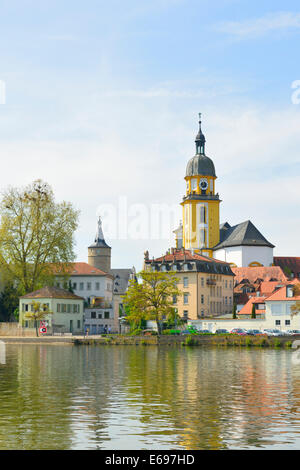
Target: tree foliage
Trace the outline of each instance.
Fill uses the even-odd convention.
[[[45,319],[48,315],[52,314],[53,312],[49,310],[49,308],[47,304],[43,304],[40,302],[34,301],[33,300],[32,305],[33,306],[32,311],[28,312],[25,313],[24,317],[28,320],[34,321],[36,330],[36,335],[39,336],[38,333],[38,322]]]
[[[159,333],[161,333],[161,322],[164,320],[174,316],[173,297],[183,295],[177,286],[178,279],[173,272],[164,273],[160,272],[141,271],[136,277],[142,282],[131,281],[128,289],[123,298],[124,305],[129,307],[129,311],[128,320],[138,324],[143,320],[152,319],[156,321]]]
[[[4,193],[0,202],[1,219],[0,230],[0,267],[6,279],[18,282],[22,293],[28,293],[46,284],[53,275],[50,264],[58,264],[68,265],[75,257],[73,249],[74,245],[73,235],[77,227],[79,213],[69,202],[56,203],[52,189],[47,183],[39,180],[24,188],[10,188]]]
[[[15,313],[18,307],[19,303],[19,292],[17,288],[9,281],[4,287],[4,288],[0,295],[0,321],[8,322],[16,320]]]

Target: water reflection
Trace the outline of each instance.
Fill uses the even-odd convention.
[[[180,449],[273,448],[299,448],[299,439],[300,367],[291,363],[291,351],[242,349],[149,347],[114,346],[100,347],[76,347],[61,345],[7,345],[7,365],[0,365],[0,449]]]

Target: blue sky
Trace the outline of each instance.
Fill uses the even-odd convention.
[[[198,112],[203,112],[203,127],[207,141],[207,153],[214,161],[218,177],[217,188],[222,200],[221,220],[234,224],[250,219],[276,247],[275,255],[298,256],[299,210],[299,192],[300,104],[292,103],[292,83],[300,78],[299,62],[300,8],[298,2],[220,0],[215,2],[186,0],[92,1],[2,0],[0,20],[0,79],[6,83],[6,103],[0,105],[0,151],[2,158],[0,186],[3,190],[9,185],[24,185],[39,177],[52,184],[58,200],[70,200],[81,210],[80,227],[76,235],[78,261],[86,261],[86,246],[93,240],[100,204],[117,205],[120,197],[126,197],[129,204],[178,204],[178,221],[180,217],[180,202],[185,189],[184,175],[187,161],[193,156]],[[151,255],[159,255],[171,245],[172,237],[160,239],[126,240],[113,239],[107,226],[108,242],[113,246],[113,267],[142,266],[143,252],[148,248]]]

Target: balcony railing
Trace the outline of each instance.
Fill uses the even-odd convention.
[[[212,285],[212,286],[216,285],[216,280],[214,279],[207,279],[206,281],[207,285]]]

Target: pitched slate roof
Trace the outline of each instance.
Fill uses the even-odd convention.
[[[130,280],[132,275],[133,275],[133,271],[134,270],[125,268],[123,269],[112,269],[111,272],[114,277],[114,294],[120,295],[125,294],[128,287],[129,281]]]
[[[231,269],[235,275],[235,285],[239,284],[244,279],[248,279],[250,283],[253,283],[259,278],[265,281],[276,280],[286,283],[287,279],[281,268],[278,266],[262,266],[260,267],[232,267]]]
[[[25,298],[33,299],[44,298],[42,299],[49,298],[61,299],[80,300],[84,300],[83,298],[76,295],[67,290],[56,287],[48,286],[47,286],[40,289],[20,297],[22,299],[27,299]]]
[[[220,243],[214,247],[214,251],[215,250],[226,247],[237,246],[267,246],[272,248],[275,246],[269,242],[265,238],[252,223],[249,219],[246,221],[232,227],[230,227],[228,223],[222,224],[220,228]]]

